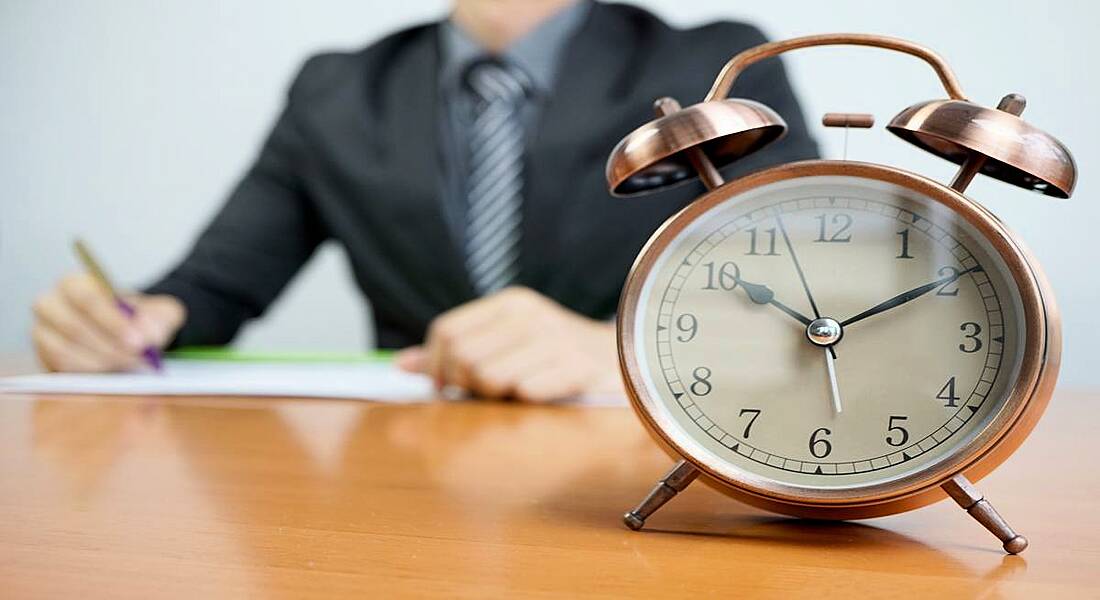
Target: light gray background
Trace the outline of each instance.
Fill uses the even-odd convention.
[[[180,256],[250,161],[280,105],[288,81],[306,56],[323,49],[358,47],[397,28],[445,15],[445,0],[277,2],[266,0],[148,2],[144,0],[0,0],[0,351],[28,351],[29,307],[34,297],[75,265],[68,246],[74,234],[87,237],[122,284],[147,282]],[[1030,100],[1025,116],[1069,145],[1083,174],[1073,200],[1058,203],[993,181],[977,180],[970,193],[1002,217],[1035,251],[1056,288],[1065,324],[1064,386],[1100,384],[1094,331],[1100,330],[1100,287],[1095,261],[1100,213],[1095,172],[1100,152],[1097,110],[1100,93],[1094,57],[1100,55],[1099,12],[1094,2],[851,1],[733,2],[726,0],[664,2],[649,0],[640,3],[681,26],[725,18],[752,20],[774,38],[830,31],[866,31],[907,37],[935,48],[951,62],[971,98],[992,105],[1006,92],[1019,91]],[[828,49],[799,51],[786,60],[812,121],[827,111],[873,112],[881,124],[910,103],[944,95],[931,71],[912,57],[866,50]],[[372,343],[365,307],[350,281],[340,251],[326,247],[263,320],[249,327],[239,343],[250,348],[354,349]],[[877,130],[852,134],[848,157],[899,165],[946,180],[953,168]],[[840,156],[841,133],[818,131],[828,157]]]

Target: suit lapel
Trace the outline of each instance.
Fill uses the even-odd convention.
[[[608,51],[622,32],[618,20],[601,3],[594,3],[588,16],[562,55],[553,89],[543,108],[529,152],[526,168],[527,175],[521,248],[521,284],[550,290],[557,260],[565,253],[556,223],[560,219],[562,204],[571,201],[563,195],[571,186],[570,176],[577,174],[577,161],[603,160],[607,156],[577,156],[578,141],[591,137],[585,133],[595,131],[613,108],[618,79],[626,66],[631,49],[619,46],[615,51]]]
[[[454,306],[475,297],[467,276],[461,248],[446,220],[445,195],[442,188],[440,132],[441,106],[439,101],[438,78],[439,57],[438,26],[425,29],[423,43],[416,44],[407,54],[386,67],[388,71],[378,84],[383,91],[379,98],[384,102],[377,113],[380,126],[386,132],[384,147],[379,149],[387,158],[387,178],[402,183],[401,196],[411,202],[425,203],[422,222],[417,224],[418,231],[410,234],[426,242],[417,261],[422,267],[409,275],[434,278],[433,282],[422,282],[440,307]]]

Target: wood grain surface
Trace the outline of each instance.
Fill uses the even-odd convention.
[[[1094,451],[1100,414],[1096,393],[1058,393],[1044,421],[1018,453],[979,486],[1008,520],[1032,541],[1022,556],[1006,557],[992,537],[949,500],[909,514],[862,522],[818,523],[775,517],[745,507],[697,482],[653,517],[642,533],[621,526],[620,514],[642,497],[670,465],[626,408],[562,407],[473,402],[397,406],[362,402],[277,399],[0,396],[0,598],[132,598],[511,597],[951,597],[1100,597],[1100,479]]]

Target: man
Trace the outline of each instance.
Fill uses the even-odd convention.
[[[688,104],[703,96],[721,65],[736,52],[766,41],[755,27],[729,22],[676,31],[640,8],[572,0],[456,0],[449,20],[400,31],[356,53],[320,55],[308,60],[291,87],[286,105],[257,160],[183,262],[144,293],[132,295],[137,315],[128,321],[87,274],[70,275],[37,301],[33,339],[42,364],[53,370],[105,371],[136,366],[144,345],[166,346],[229,343],[243,323],[260,315],[324,240],[335,240],[345,248],[358,285],[372,304],[378,343],[384,348],[403,348],[398,364],[482,396],[543,400],[619,389],[612,322],[620,289],[634,256],[658,225],[702,191],[690,185],[640,199],[613,199],[606,190],[602,167],[611,148],[622,136],[651,118],[651,102],[668,94]],[[732,95],[759,99],[779,111],[791,128],[785,139],[731,167],[729,177],[770,164],[814,157],[817,153],[779,61],[754,66],[736,85]]]

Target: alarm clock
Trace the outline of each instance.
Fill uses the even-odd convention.
[[[651,514],[699,477],[739,500],[773,512],[812,519],[862,519],[908,511],[950,496],[1015,554],[1028,545],[972,484],[998,466],[1022,443],[1044,411],[1054,387],[1060,361],[1060,324],[1054,296],[1039,266],[1019,238],[964,190],[978,173],[1049,196],[1068,199],[1076,181],[1076,166],[1065,145],[1022,119],[1023,97],[1011,93],[994,109],[967,100],[951,68],[934,51],[904,40],[864,34],[827,34],[763,44],[736,55],[724,66],[703,102],[684,108],[669,97],[656,101],[658,118],[629,133],[612,151],[605,171],[612,194],[631,197],[700,178],[709,190],[666,221],[649,239],[634,263],[621,297],[617,330],[620,367],[631,402],[643,425],[678,463],[623,520],[631,529],[640,529]],[[727,97],[733,82],[752,63],[795,49],[830,45],[857,45],[906,53],[924,60],[938,76],[948,98],[916,103],[893,118],[886,128],[904,140],[961,166],[949,185],[893,166],[845,160],[811,160],[778,165],[726,182],[718,170],[783,136],[787,125],[770,107],[751,100]],[[825,125],[870,126],[867,115],[827,115]]]

